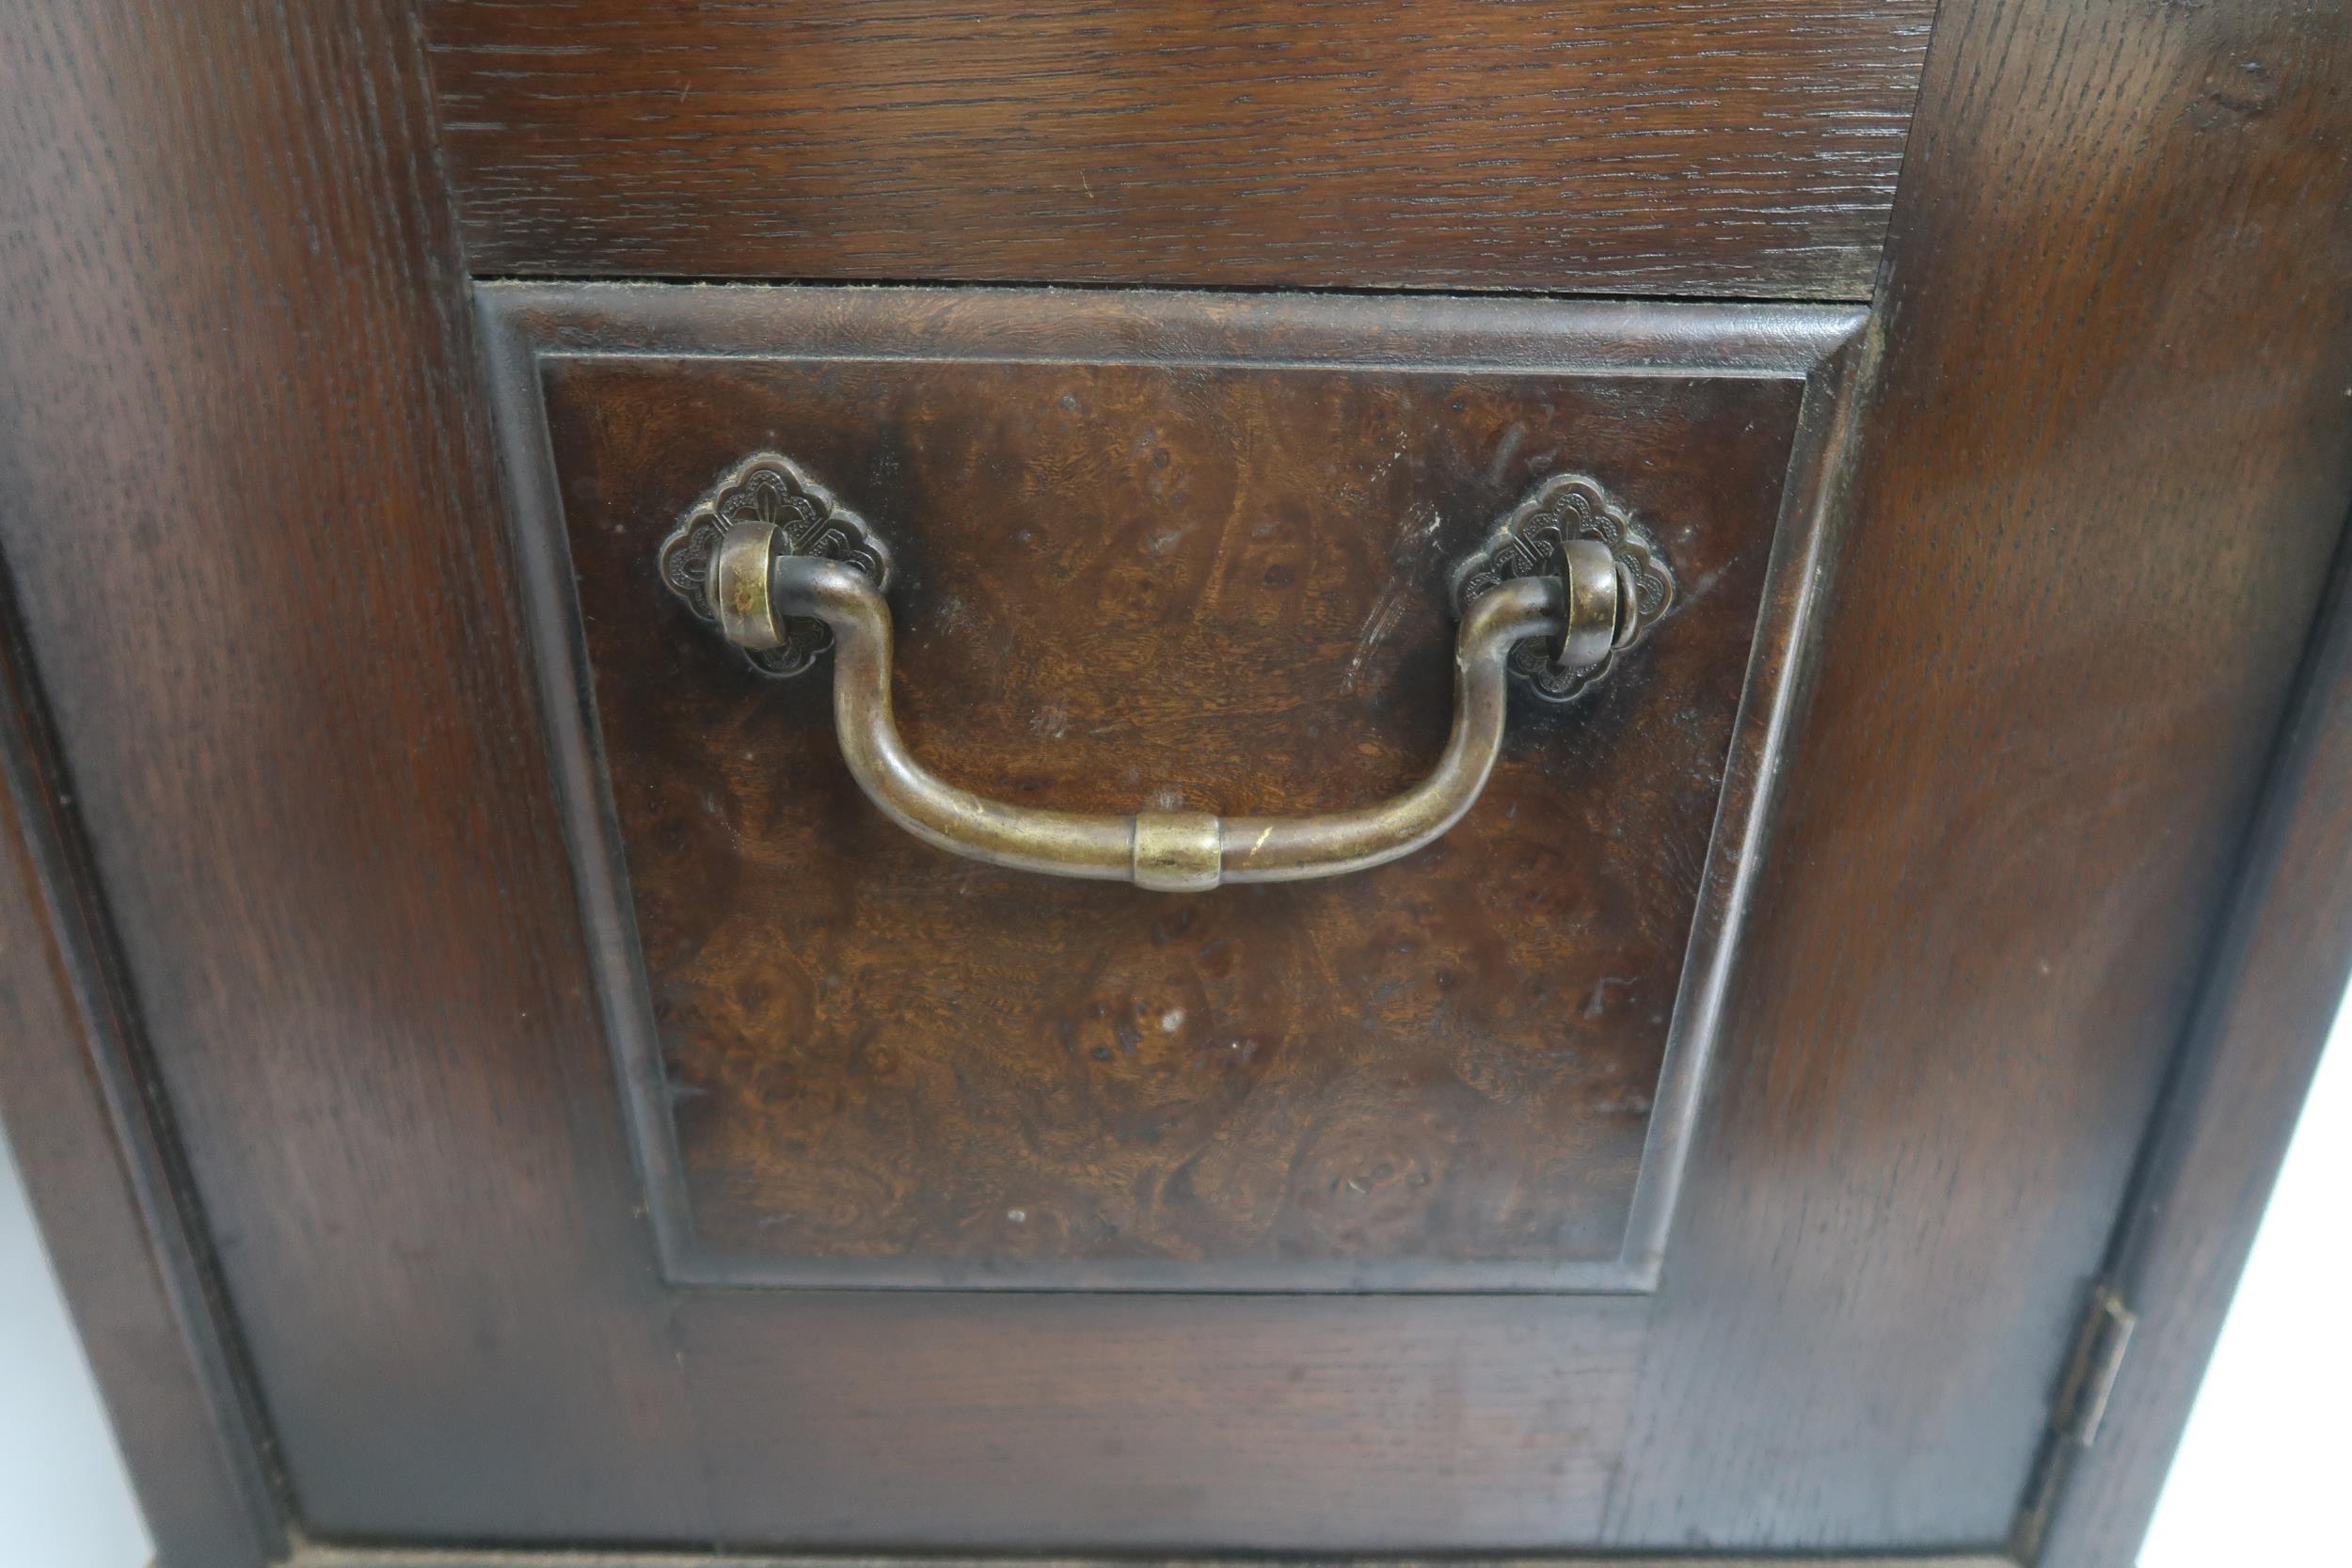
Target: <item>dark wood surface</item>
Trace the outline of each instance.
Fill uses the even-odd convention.
[[[1070,0],[1019,8],[910,0],[698,6],[612,0],[431,0],[424,10],[442,133],[471,266],[483,273],[1511,288],[1770,297],[1865,298],[1875,267],[1933,7],[1926,0],[1779,0],[1738,6],[1431,0],[1275,5],[1160,0],[1108,8]]]
[[[1126,314],[1086,295],[787,290],[765,295],[770,360],[564,351],[540,369],[599,734],[660,1037],[659,1116],[673,1116],[696,1277],[1429,1288],[1615,1279],[1740,708],[1807,365],[1710,378],[1710,344],[1661,309],[1636,341],[1683,356],[1680,372],[1612,375],[1527,367],[1530,310],[1393,301],[1242,308],[1199,297]],[[1195,809],[1304,816],[1383,798],[1425,773],[1451,721],[1450,570],[1543,475],[1575,467],[1640,510],[1692,594],[1591,698],[1567,708],[1522,699],[1501,763],[1472,816],[1426,853],[1356,877],[1186,898],[987,869],[917,843],[870,808],[839,763],[826,670],[783,684],[758,677],[665,591],[650,568],[661,538],[720,473],[777,442],[877,527],[895,550],[900,719],[915,750],[951,779],[1015,800],[1078,810]],[[1361,348],[1409,336],[1435,364],[1298,366],[1300,317]],[[1219,364],[1113,362],[1145,324],[1232,339]],[[1093,327],[1093,362],[1000,359],[947,345],[1080,340]],[[916,357],[797,358],[802,338],[935,345]],[[1835,342],[1840,312],[1788,313],[1791,341]],[[1591,312],[1554,307],[1553,339],[1588,337]],[[628,317],[644,291],[620,291],[581,309]],[[637,315],[691,311],[707,292]]]
[[[2339,546],[2329,606],[2309,653],[2294,715],[2281,742],[2226,929],[2106,1274],[2139,1318],[2097,1443],[2074,1458],[2040,1557],[2049,1568],[2095,1568],[2130,1560],[2144,1536],[2283,1155],[2284,1146],[2345,992],[2352,955],[2352,533]]]
[[[475,388],[465,284],[434,157],[413,18],[391,0],[103,0],[63,8],[8,0],[0,24],[0,538],[104,906],[159,1074],[144,1091],[185,1156],[297,1511],[355,1488],[432,1530],[390,1494],[446,1486],[545,1534],[578,1482],[566,1433],[646,1433],[632,1459],[597,1479],[608,1523],[691,1485],[685,1446],[651,1439],[660,1384],[628,1375],[609,1344],[614,1302],[581,1295],[580,1259],[632,1259],[638,1233],[619,1139],[564,863],[511,595],[496,590],[503,535]],[[163,1426],[128,1444],[171,1568],[236,1561],[232,1487],[195,1509]],[[211,1422],[159,1346],[154,1361],[100,1357],[113,1407],[176,1421],[191,1442]],[[43,1209],[68,1280],[131,1243],[90,1205]],[[475,1427],[442,1397],[457,1380],[526,1428]],[[547,1457],[496,1482],[480,1466],[501,1445]],[[635,1364],[669,1364],[640,1329]]]
[[[1967,0],[1944,7],[1915,124],[1876,323],[1882,345],[1810,709],[1790,738],[1788,786],[1724,1037],[1754,1047],[1723,1054],[1699,1137],[1624,1473],[1613,1536],[1820,1544],[1998,1538],[2040,1428],[2201,968],[2352,490],[2345,138],[2352,134],[2347,8]],[[1841,1391],[1863,1367],[1902,1368],[1897,1402],[1860,1409]],[[1775,1415],[1770,1445],[1723,1417],[1733,1386]],[[1833,1497],[1848,1505],[1835,1533],[1803,1506],[1768,1520],[1755,1500]]]
[[[137,1028],[112,958],[39,692],[31,680],[12,594],[0,585],[0,1118],[8,1133],[0,1162],[12,1160],[47,1235],[47,1247],[86,1354],[101,1380],[105,1404],[151,1538],[169,1544],[175,1558],[238,1568],[282,1546],[277,1496],[257,1447],[258,1426],[241,1387],[234,1332],[223,1322],[199,1218],[189,1211],[175,1150],[147,1117]],[[20,1278],[11,1291],[41,1289]]]
[[[389,2],[0,8],[0,539],[58,746],[43,790],[91,847],[76,895],[104,919],[155,1074],[112,1108],[183,1160],[294,1517],[314,1538],[909,1547],[1993,1549],[2008,1536],[2063,1356],[2217,930],[2347,496],[2345,8],[1950,0],[1931,52],[1886,256],[1871,404],[1799,467],[1843,499],[1797,586],[1827,610],[1799,658],[1771,833],[1743,875],[1753,906],[1660,1288],[1653,1296],[1317,1298],[671,1290],[660,1280],[575,898],[481,414],[461,268],[411,17]],[[2151,1338],[2053,1542],[2068,1561],[2118,1561],[2168,1437],[2119,1439],[2115,1421],[2171,1422],[2265,1160],[2283,1137],[2296,1058],[2226,1044],[2312,1022],[2309,967],[2252,927],[2207,1019],[2215,1108],[2151,1157],[2165,1208],[2196,1225],[2125,1249],[2130,1281],[2185,1304]],[[67,1141],[20,1134],[68,1281],[122,1280],[157,1326],[156,1206]],[[10,944],[7,1115],[100,1123],[55,949]],[[115,1402],[194,1435],[215,1429],[186,1347],[111,1335],[96,1361]],[[167,1562],[243,1555],[226,1513],[167,1508]],[[150,1497],[194,1495],[163,1423],[126,1445]],[[2292,858],[2268,863],[2284,918],[2334,907]],[[1648,288],[1636,258],[1597,249],[1592,287]],[[1333,248],[1380,234],[1351,216]]]

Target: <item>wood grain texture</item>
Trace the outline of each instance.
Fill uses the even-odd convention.
[[[693,1291],[681,1313],[709,1466],[706,1481],[729,1529],[826,1550],[883,1540],[901,1549],[1119,1554],[1127,1542],[1168,1552],[1207,1550],[1218,1539],[1300,1554],[1339,1540],[1376,1552],[1437,1539],[1506,1552],[1514,1543],[1594,1540],[1612,1489],[1645,1336],[1641,1296],[735,1291]]]
[[[282,1547],[278,1499],[241,1385],[232,1335],[206,1276],[210,1243],[182,1197],[177,1153],[147,1113],[128,1000],[122,993],[46,717],[31,680],[12,594],[0,588],[0,1106],[8,1134],[0,1157],[17,1164],[136,1490],[139,1510],[166,1567],[256,1568]]]
[[[2352,262],[2351,28],[2345,7],[1971,0],[1944,8],[1890,238],[1879,360],[1815,690],[1790,743],[1791,778],[1724,1037],[1754,1043],[1720,1058],[1672,1253],[1612,1538],[1821,1546],[2001,1540],[2191,996],[2270,753],[2352,488]],[[1771,1444],[1724,1410],[1733,1385],[1740,1408],[1774,1411]],[[1888,1402],[1854,1403],[1856,1379],[1877,1382]],[[1810,1502],[1844,1499],[1834,1527]]]
[[[1731,7],[1677,0],[1248,4],[1166,0],[1108,9],[1070,0],[1022,8],[941,6],[934,0],[693,6],[609,0],[432,0],[425,12],[441,126],[472,268],[483,273],[1507,288],[1816,298],[1865,298],[1878,255],[1933,8],[1927,0],[1782,0]]]
[[[67,7],[8,2],[0,24],[0,536],[72,794],[160,1078],[143,1090],[174,1119],[298,1511],[353,1482],[496,1511],[522,1532],[622,1529],[682,1488],[675,1448],[652,1441],[574,1506],[579,1442],[652,1423],[667,1354],[615,1350],[637,1274],[583,1298],[579,1257],[629,1258],[642,1241],[624,1164],[593,1158],[619,1139],[557,829],[527,805],[549,792],[508,595],[480,587],[501,570],[499,515],[478,416],[464,286],[434,161],[413,17],[392,0],[108,0]],[[232,1556],[189,1514],[154,1519],[166,1562],[209,1565]],[[116,1409],[135,1409],[171,1367],[99,1358]],[[491,1476],[469,1430],[482,1408],[530,1423]],[[159,1432],[128,1445],[144,1495],[178,1484]],[[432,1527],[430,1506],[390,1510],[408,1527]]]
[[[1660,1291],[1651,1298],[671,1291],[661,1283],[603,1041],[475,397],[459,252],[434,160],[411,16],[387,1],[0,4],[0,537],[128,983],[217,1254],[305,1539],[1017,1550],[1988,1549],[2006,1537],[2086,1276],[2096,1265],[2222,903],[2347,496],[2344,7],[1951,0],[1892,240],[1874,412],[1860,423],[1843,554],[1806,563],[1828,610],[1786,753],[1786,785]],[[9,973],[25,1036],[60,1039],[53,958]],[[131,1280],[149,1271],[135,1217],[115,1198],[78,1209]],[[2189,1158],[2186,1212],[2229,1212],[2247,1164]],[[2290,1073],[2215,1078],[2249,1086],[2256,1144],[2284,1114]],[[10,1044],[8,1092],[84,1097]],[[2151,1261],[2208,1311],[2211,1252]],[[2146,1485],[2158,1444],[2110,1437],[2129,1487]]]
[[[1703,334],[1675,373],[1528,367],[1528,310],[1393,302],[1107,305],[1078,295],[771,290],[760,329],[775,358],[594,354],[577,341],[539,363],[600,741],[660,1044],[660,1099],[692,1212],[689,1278],[1422,1289],[1630,1282],[1619,1265],[1695,911],[1741,845],[1708,846],[1741,699],[1806,370],[1712,376]],[[1480,806],[1436,847],[1391,867],[1330,881],[1183,898],[978,868],[916,843],[871,810],[839,763],[825,673],[780,685],[759,678],[665,593],[649,564],[675,519],[740,457],[779,442],[879,529],[896,552],[901,716],[918,753],[974,786],[1067,809],[1188,808],[1305,815],[1391,794],[1425,771],[1450,720],[1448,571],[1546,472],[1588,471],[1641,510],[1692,594],[1625,669],[1571,709],[1525,701]],[[1417,368],[1297,364],[1304,321],[1356,347],[1413,337],[1428,358]],[[1129,358],[1144,328],[1228,340],[1218,363]],[[1067,360],[965,356],[951,342],[1081,339],[1089,321],[1099,337]],[[1682,325],[1657,311],[1611,352],[1659,352]],[[634,289],[585,295],[580,312],[675,309]],[[1835,340],[1836,312],[1791,316],[1791,341]],[[860,345],[842,359],[795,353],[794,331]],[[1553,306],[1552,337],[1592,336],[1584,311]],[[1750,323],[1727,311],[1732,361]]]
[[[2070,1464],[2037,1560],[2048,1568],[2098,1568],[2132,1561],[2143,1539],[2328,1032],[2344,1000],[2352,953],[2352,532],[2339,547],[2330,603],[2307,657],[2300,695],[2280,748],[2232,911],[2106,1276],[2138,1311],[2138,1322],[2097,1443]]]

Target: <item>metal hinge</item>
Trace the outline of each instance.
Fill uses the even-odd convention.
[[[2011,1554],[2022,1562],[2034,1561],[2074,1458],[2096,1442],[2137,1317],[2112,1288],[2103,1282],[2092,1291],[2053,1405],[2047,1435],[2011,1543]]]
[[[2103,1284],[2094,1291],[2054,1411],[2052,1424],[2054,1435],[2078,1448],[2088,1448],[2095,1441],[2137,1318],[2112,1289]]]

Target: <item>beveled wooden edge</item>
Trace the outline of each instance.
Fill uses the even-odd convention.
[[[474,286],[485,320],[505,325],[542,355],[644,353],[670,356],[907,357],[1051,362],[1353,366],[1391,369],[1464,364],[1464,341],[1475,341],[1483,368],[1804,377],[1860,328],[1868,312],[1862,305],[1678,303],[1413,293],[1265,293],[981,286],[484,280]]]
[[[209,1240],[153,1089],[143,1043],[18,615],[12,578],[0,568],[0,1117],[145,1519],[165,1561],[227,1568],[261,1563],[284,1551],[282,1498],[264,1453],[263,1427],[209,1260]]]
[[[2053,1568],[2104,1568],[2131,1561],[2142,1542],[2249,1254],[2315,1069],[2352,975],[2352,520],[2348,520],[2238,871],[2235,888],[2101,1277],[2138,1317],[2096,1438],[2063,1476],[2035,1560]],[[2021,1519],[2024,1549],[2040,1522]]]
[[[1767,862],[1787,739],[1810,687],[1820,642],[1819,607],[1831,588],[1846,517],[1845,489],[1862,421],[1861,395],[1878,340],[1860,321],[1812,370],[1799,418],[1753,646],[1708,844],[1708,855],[1628,1221],[1623,1258],[1628,1274],[1648,1291],[1657,1287],[1722,1012],[1741,952],[1740,941],[1756,877]]]
[[[994,1273],[983,1266],[848,1259],[789,1260],[720,1253],[696,1240],[627,882],[625,850],[609,796],[537,372],[543,359],[570,356],[923,358],[1484,370],[1801,379],[1806,382],[1751,654],[1645,1148],[1617,1256],[1546,1265],[1497,1264],[1433,1293],[1645,1293],[1656,1287],[1750,883],[1772,806],[1778,750],[1804,686],[1814,610],[1827,586],[1836,540],[1836,485],[1854,424],[1850,393],[1867,312],[1851,307],[1590,302],[1562,299],[987,288],[478,282],[475,294],[543,715],[607,1031],[660,1269],[671,1284],[709,1288],[1379,1291],[1398,1289],[1391,1272],[1353,1260],[1229,1267],[1204,1278],[1199,1264],[1150,1259]]]
[[[691,1250],[691,1223],[684,1212],[684,1175],[666,1103],[659,1044],[651,1036],[652,999],[629,899],[621,881],[620,829],[612,809],[594,712],[594,691],[571,586],[575,578],[552,475],[552,458],[536,380],[534,347],[518,316],[496,307],[506,294],[475,285],[477,338],[508,510],[509,526],[549,768],[554,780],[596,997],[644,1210],[652,1255],[665,1279],[679,1279],[678,1263]]]

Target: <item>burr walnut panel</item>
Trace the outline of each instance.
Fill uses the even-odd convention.
[[[485,293],[535,350],[559,527],[526,515],[526,547],[567,562],[575,602],[548,594],[540,613],[573,625],[581,670],[550,672],[548,689],[603,768],[576,767],[585,888],[611,883],[609,1001],[673,1272],[730,1282],[1308,1289],[1638,1288],[1679,1152],[1680,1112],[1657,1110],[1670,1055],[1702,1052],[1703,1019],[1677,1020],[1687,954],[1714,973],[1737,844],[1709,845],[1727,773],[1753,774],[1761,728],[1740,721],[1806,376],[1844,313],[1776,312],[1761,338],[1711,312],[1753,362],[1709,367],[1707,326],[1663,307],[1640,313],[1656,340],[1605,340],[1609,312],[1543,305],[1200,300],[905,291],[742,290],[757,349],[721,356],[642,319],[730,292],[589,287],[589,325],[550,325],[564,291]],[[735,463],[777,449],[862,513],[893,551],[899,715],[914,752],[953,782],[1026,805],[1306,814],[1378,799],[1426,772],[1449,724],[1453,626],[1446,569],[1548,473],[1588,471],[1634,506],[1672,562],[1685,597],[1608,678],[1565,708],[1516,695],[1502,755],[1476,808],[1431,849],[1333,880],[1173,895],[1003,871],[941,853],[883,820],[850,781],[834,736],[828,665],[786,681],[757,675],[662,585],[655,561],[665,534]]]

